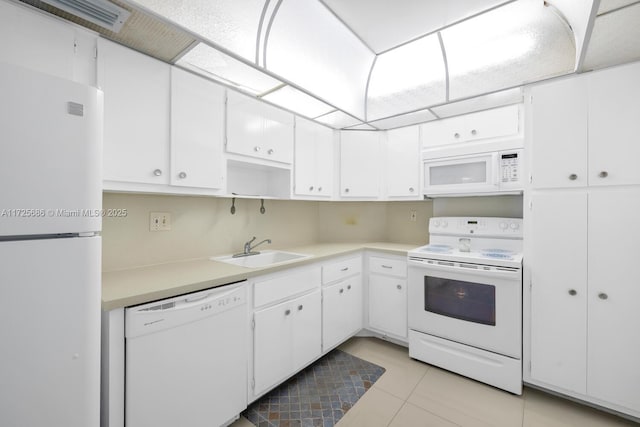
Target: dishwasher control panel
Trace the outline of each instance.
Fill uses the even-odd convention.
[[[125,308],[125,338],[131,338],[157,331],[170,328],[216,315],[223,312],[237,308],[246,309],[247,299],[246,282],[242,282],[234,284],[227,285],[176,297],[165,300],[148,303],[133,307]]]

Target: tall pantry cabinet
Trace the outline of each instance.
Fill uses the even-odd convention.
[[[534,86],[530,89],[527,144],[531,175],[525,203],[525,319],[525,337],[528,335],[524,377],[524,381],[638,417],[640,413],[640,369],[636,366],[640,356],[640,335],[637,331],[640,319],[637,303],[640,299],[640,269],[636,268],[640,255],[636,245],[640,238],[638,215],[640,208],[640,168],[636,165],[640,157],[640,64],[631,64],[582,76]]]

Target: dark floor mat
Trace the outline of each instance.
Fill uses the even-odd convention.
[[[296,375],[249,406],[242,414],[246,418],[256,426],[261,427],[333,427],[386,370],[381,367],[336,349],[332,351]]]

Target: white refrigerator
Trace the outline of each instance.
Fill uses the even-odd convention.
[[[0,62],[0,425],[7,427],[95,427],[99,426],[100,390],[100,327],[101,213],[102,93],[97,89]]]

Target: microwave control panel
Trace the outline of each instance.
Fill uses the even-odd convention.
[[[520,167],[521,151],[515,151],[513,152],[503,152],[499,154],[500,175],[500,179],[502,183],[507,183],[518,182],[520,179]]]

